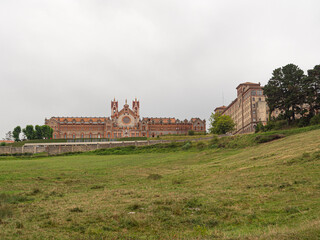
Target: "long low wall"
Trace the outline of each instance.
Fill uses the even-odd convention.
[[[26,144],[22,147],[18,147],[4,146],[0,147],[0,154],[22,154],[29,153],[33,154],[46,152],[50,155],[55,155],[70,152],[83,152],[109,148],[131,146],[141,146],[152,145],[162,143],[170,143],[173,141],[167,140],[149,140],[147,141],[134,141],[112,142],[100,142],[92,143],[94,142],[86,143],[48,143],[30,144]],[[199,141],[208,140],[212,137],[208,137],[206,138],[202,138],[190,140],[195,142]],[[183,142],[189,140],[176,140],[173,142]]]

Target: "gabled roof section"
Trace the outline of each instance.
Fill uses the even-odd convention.
[[[240,86],[245,85],[256,86],[260,86],[260,83],[244,82],[246,83],[242,83],[238,85],[236,89],[238,89]]]

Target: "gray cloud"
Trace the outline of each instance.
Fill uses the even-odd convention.
[[[248,81],[266,83],[275,68],[290,63],[298,64],[302,69],[307,70],[320,63],[320,34],[318,30],[320,21],[320,2],[315,0],[300,1],[296,0],[259,0],[225,1],[204,0],[200,1],[172,0],[163,1],[133,0],[122,1],[46,0],[1,0],[0,5],[0,98],[1,102],[0,137],[19,124],[23,127],[27,124],[44,124],[44,117],[59,116],[110,116],[110,100],[116,97],[122,105],[127,97],[130,103],[135,96],[141,100],[141,116],[170,116],[182,119],[197,116],[208,119],[213,109],[223,103],[227,104],[235,98],[235,87],[241,82]]]

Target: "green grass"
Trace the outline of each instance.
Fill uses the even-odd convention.
[[[78,155],[30,158],[0,157],[0,239],[281,239],[320,239],[320,233],[320,130],[305,129],[301,130],[292,130],[254,135],[246,135],[230,138],[224,148],[207,148],[208,143],[193,143],[191,148],[184,149],[185,144],[172,146],[126,149],[121,153],[104,151]],[[262,144],[257,144],[257,136],[267,136],[281,133],[286,137]]]

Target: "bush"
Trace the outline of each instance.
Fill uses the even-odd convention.
[[[188,142],[186,143],[182,146],[182,150],[187,150],[191,148],[192,146],[191,142]]]
[[[255,138],[255,141],[258,143],[263,143],[272,141],[278,139],[285,137],[285,135],[281,134],[273,134],[271,135],[260,135]]]
[[[262,132],[264,132],[265,131],[264,126],[260,121],[256,126],[255,129],[255,133]]]
[[[310,119],[307,117],[301,117],[298,121],[298,127],[304,127],[309,125],[310,123]]]
[[[320,124],[320,114],[316,114],[318,115],[313,116],[310,121],[310,125],[316,125]]]
[[[188,133],[189,136],[191,136],[195,135],[195,132],[193,130],[189,130]]]
[[[1,146],[6,146],[6,143],[5,142],[1,142],[0,145]]]

